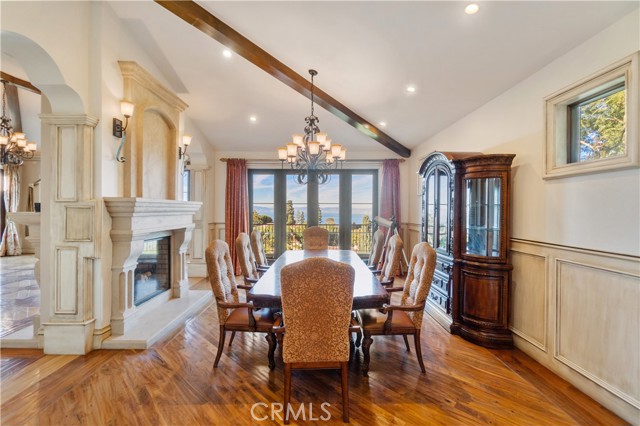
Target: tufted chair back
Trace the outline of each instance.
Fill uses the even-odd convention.
[[[251,247],[249,234],[244,233],[240,233],[236,240],[236,251],[241,268],[242,275],[246,278],[257,279],[259,278],[253,253]]]
[[[238,292],[234,276],[229,250],[227,243],[221,240],[216,240],[205,250],[205,255],[209,280],[215,297],[216,303],[222,302],[233,303],[239,301]],[[231,312],[231,309],[222,309],[218,308],[218,313],[220,324],[224,324]]]
[[[316,226],[305,228],[303,235],[303,248],[307,250],[324,250],[328,249],[329,237],[329,230]]]
[[[401,301],[401,305],[408,306],[419,306],[424,304],[428,295],[432,281],[436,264],[436,252],[427,242],[422,242],[415,245],[412,253]],[[423,309],[413,312],[407,312],[417,329],[421,327],[424,311]]]
[[[343,362],[348,361],[350,344],[349,329],[351,317],[355,271],[350,265],[325,258],[309,258],[284,267],[281,271],[281,288],[283,317],[285,328],[283,347],[283,359],[285,363],[338,361]]]
[[[268,263],[264,249],[262,243],[262,234],[258,231],[252,231],[250,239],[251,239],[251,246],[254,257],[258,266],[262,266],[269,267]]]
[[[403,243],[401,239],[397,234],[388,239],[385,259],[382,267],[380,276],[382,281],[388,281],[394,278],[400,266],[403,246]]]
[[[372,241],[372,247],[369,259],[368,265],[376,267],[380,260],[380,259],[384,245],[384,239],[385,237],[384,232],[379,229],[373,234]]]

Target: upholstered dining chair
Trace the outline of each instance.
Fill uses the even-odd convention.
[[[284,337],[282,347],[283,360],[285,364],[284,404],[285,424],[289,423],[288,416],[291,392],[291,369],[340,369],[342,378],[343,421],[349,422],[348,372],[347,365],[350,354],[350,332],[355,331],[351,326],[351,317],[355,271],[350,265],[325,258],[310,258],[281,268],[281,279],[282,311],[284,325]]]
[[[249,235],[245,233],[240,233],[236,239],[235,243],[236,245],[236,252],[245,284],[250,287],[258,281],[259,275],[256,266],[256,262],[251,248]]]
[[[316,226],[312,226],[305,229],[303,233],[303,248],[306,250],[324,250],[328,249],[329,239],[329,232],[327,229]]]
[[[386,287],[392,285],[396,274],[400,267],[400,263],[402,258],[403,242],[401,238],[397,235],[392,235],[387,242],[386,255],[382,267],[377,273],[380,273],[380,283]]]
[[[436,263],[436,252],[428,243],[424,242],[415,245],[413,249],[406,279],[403,287],[387,289],[390,291],[403,291],[400,305],[384,305],[382,312],[375,309],[358,311],[364,336],[362,347],[364,356],[363,370],[364,376],[368,374],[370,359],[370,347],[373,341],[372,336],[379,335],[402,335],[409,350],[407,335],[413,335],[418,360],[422,373],[426,372],[423,361],[420,343],[420,334],[425,304],[431,285]]]
[[[266,339],[269,345],[269,366],[272,370],[275,366],[274,354],[277,343],[273,332],[274,312],[266,308],[255,310],[252,303],[243,303],[239,301],[238,292],[238,287],[245,287],[236,284],[231,260],[227,243],[221,240],[216,240],[206,249],[205,254],[209,279],[216,302],[220,329],[220,334],[217,353],[214,363],[214,368],[217,368],[224,346],[227,330],[232,332],[229,343],[230,347],[237,332],[255,332],[266,333]]]
[[[385,236],[382,230],[379,229],[374,232],[372,239],[372,246],[370,255],[368,263],[368,267],[372,270],[377,270],[380,260],[384,246],[384,242]]]
[[[256,269],[260,272],[265,272],[269,269],[269,264],[266,256],[262,242],[262,237],[261,232],[257,231],[252,231],[250,237],[251,243],[251,247],[256,263]]]

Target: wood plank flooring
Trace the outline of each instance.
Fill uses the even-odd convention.
[[[0,357],[1,425],[263,425],[282,424],[280,420],[259,420],[269,415],[269,404],[283,402],[283,363],[278,357],[275,371],[268,370],[264,335],[238,334],[231,348],[225,348],[218,370],[212,368],[219,338],[215,304],[186,323],[184,328],[170,339],[144,351],[95,351],[85,356],[45,356],[38,350],[3,349]],[[402,337],[376,337],[371,348],[371,368],[368,379],[360,374],[361,351],[349,366],[351,425],[622,425],[626,423],[518,350],[494,351],[481,348],[448,333],[426,314],[421,338],[427,374],[421,374],[413,349],[407,354]],[[294,371],[292,400],[296,409],[305,404],[307,421],[292,421],[292,424],[341,424],[340,374],[333,371]],[[309,403],[313,403],[313,418],[325,415],[319,405],[328,401],[329,421],[309,421]],[[255,403],[264,403],[253,410],[258,419],[252,419],[251,410]]]

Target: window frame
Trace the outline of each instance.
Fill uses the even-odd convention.
[[[639,73],[640,51],[631,55],[588,77],[545,98],[545,119],[546,137],[543,170],[543,179],[549,179],[579,175],[636,167],[640,164],[638,138],[640,134],[638,114],[640,114]],[[571,150],[572,126],[571,107],[588,100],[597,99],[599,95],[610,91],[621,84],[625,84],[626,96],[625,112],[626,116],[626,145],[625,154],[601,159],[571,162]]]

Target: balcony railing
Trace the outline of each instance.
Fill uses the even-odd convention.
[[[361,224],[352,223],[351,228],[351,249],[360,254],[366,255],[370,253],[372,232],[371,229],[371,223]],[[286,250],[298,250],[303,248],[303,234],[308,225],[304,224],[288,224],[286,227]],[[265,252],[269,257],[273,257],[275,251],[274,224],[253,225],[253,230],[262,232],[262,241]],[[329,249],[340,249],[339,238],[339,225],[335,224],[320,224],[319,226],[329,231]]]

